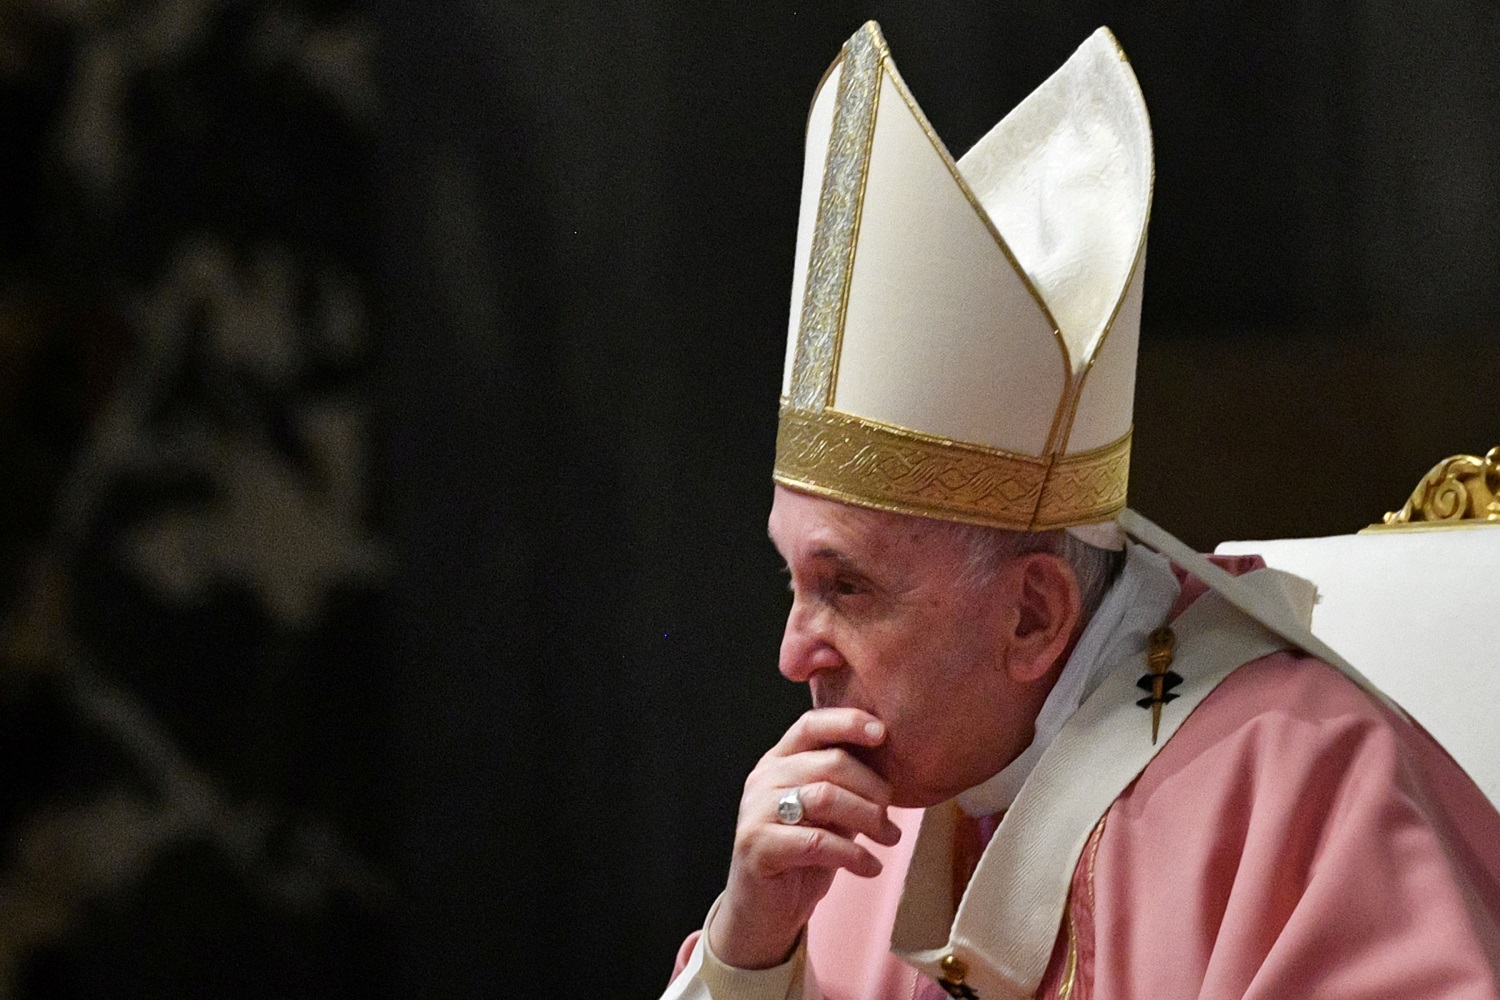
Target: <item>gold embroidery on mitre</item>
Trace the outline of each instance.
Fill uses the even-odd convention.
[[[786,485],[864,506],[945,519],[975,521],[1003,527],[1026,528],[1035,512],[1047,468],[1044,460],[944,440],[827,411],[815,413],[784,407],[779,425],[774,479]]]
[[[796,407],[819,411],[830,401],[835,380],[868,164],[878,104],[883,45],[872,21],[853,36],[845,46],[818,207],[795,350],[790,395]]]
[[[1039,530],[1105,520],[1123,507],[1128,464],[1129,434],[1102,449],[1052,460],[946,439],[826,410],[815,413],[784,405],[781,413],[773,478],[783,485],[866,507],[935,518],[983,524],[1015,530]]]
[[[1110,518],[1126,505],[1131,433],[1128,429],[1126,435],[1107,445],[1087,452],[1057,457],[1049,473],[1034,521],[1036,531],[1101,521]]]

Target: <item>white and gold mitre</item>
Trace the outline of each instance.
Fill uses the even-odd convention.
[[[1026,531],[1109,522],[1125,504],[1146,231],[1153,176],[1150,124],[1135,76],[1110,31],[1101,27],[1064,65],[955,163],[903,83],[877,25],[870,21],[847,42],[817,91],[811,108],[774,479],[786,486],[867,507]]]

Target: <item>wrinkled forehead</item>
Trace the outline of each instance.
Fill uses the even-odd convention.
[[[872,509],[813,495],[777,484],[768,523],[768,534],[786,561],[824,556],[870,563],[884,563],[899,567],[915,560],[952,561],[961,558],[965,547],[956,523]]]

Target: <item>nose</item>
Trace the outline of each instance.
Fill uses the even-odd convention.
[[[844,664],[843,657],[833,643],[822,615],[800,598],[794,598],[792,609],[789,613],[780,649],[779,668],[782,675],[795,682],[804,683],[819,671],[839,668]]]

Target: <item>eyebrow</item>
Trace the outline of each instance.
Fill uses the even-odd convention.
[[[825,543],[816,548],[810,553],[810,557],[816,559],[827,559],[832,561],[843,568],[863,574],[864,570],[857,559],[845,551],[831,544]],[[767,536],[780,554],[780,549],[773,534],[768,527]],[[789,565],[783,556],[783,568],[789,570]]]
[[[834,563],[839,570],[854,573],[864,577],[866,573],[861,563],[855,557],[840,549],[830,545],[822,545],[815,549],[809,554],[809,558],[816,560],[828,560]]]

